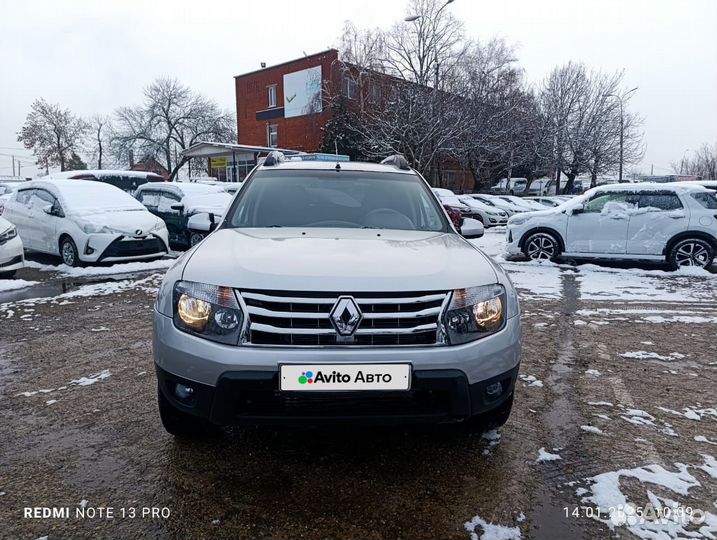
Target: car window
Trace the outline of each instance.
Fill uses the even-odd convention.
[[[705,208],[708,209],[713,210],[717,209],[717,198],[715,193],[701,192],[696,193],[692,193],[691,196]]]
[[[632,198],[632,194],[624,193],[615,192],[611,193],[602,193],[597,195],[584,204],[584,213],[600,213],[607,203],[629,203],[628,198]]]
[[[316,227],[375,228],[449,232],[448,224],[435,198],[417,175],[401,173],[345,170],[338,173],[332,170],[299,171],[295,170],[261,170],[256,172],[241,191],[228,213],[227,225],[231,227]]]
[[[25,189],[17,191],[16,200],[17,202],[29,206],[29,202],[35,189]]]
[[[139,201],[145,206],[155,208],[159,205],[159,194],[157,191],[149,190],[143,190],[139,195]]]
[[[674,193],[661,193],[644,193],[640,194],[638,202],[639,208],[643,208],[658,209],[664,211],[674,210],[684,208],[678,196]]]
[[[36,189],[34,196],[36,197],[41,201],[40,205],[44,207],[48,205],[48,204],[52,205],[57,201],[56,197],[49,192],[43,189]]]
[[[180,202],[181,201],[180,197],[172,193],[162,191],[159,196],[158,211],[167,213],[180,214],[179,210],[172,209],[171,206]]]

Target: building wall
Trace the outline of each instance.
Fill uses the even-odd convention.
[[[316,66],[321,66],[323,83],[331,77],[332,69],[338,58],[338,51],[328,50],[320,53],[235,77],[238,143],[242,144],[268,146],[267,129],[269,125],[276,125],[278,130],[276,146],[310,152],[317,151],[322,141],[322,128],[328,120],[330,113],[325,107],[322,112],[288,118],[284,118],[284,109],[285,97],[283,84],[284,75]],[[268,88],[271,84],[277,86],[277,107],[269,108]]]

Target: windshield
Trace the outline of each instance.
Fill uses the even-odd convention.
[[[229,212],[226,226],[239,228],[248,227],[292,227],[311,228],[328,227],[393,229],[449,232],[449,228],[443,212],[434,197],[418,176],[412,174],[383,172],[316,170],[310,171],[288,170],[258,170],[242,190]]]
[[[126,192],[114,186],[100,182],[87,180],[69,180],[65,181],[57,181],[56,184],[59,188],[67,210],[82,212],[125,211],[145,211],[144,206]]]
[[[489,200],[485,198],[481,197],[474,197],[475,199],[488,206],[495,206],[495,204]]]

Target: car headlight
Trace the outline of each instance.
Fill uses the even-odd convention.
[[[443,321],[449,344],[459,344],[478,339],[497,332],[503,327],[505,319],[506,292],[504,287],[499,284],[454,290],[450,303],[445,313]]]
[[[17,231],[16,227],[12,226],[0,235],[0,244],[4,243],[8,241],[17,236]]]
[[[175,284],[173,292],[173,316],[174,324],[179,330],[211,340],[223,343],[235,345],[239,344],[243,319],[243,315],[234,290],[231,288],[186,281],[180,281]]]
[[[516,214],[508,221],[508,225],[515,226],[519,226],[531,219],[531,216],[524,215],[520,214]]]
[[[160,220],[158,220],[155,224],[150,230],[149,232],[156,232],[166,228],[166,225],[164,221]]]

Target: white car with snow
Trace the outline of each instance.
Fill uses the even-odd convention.
[[[494,207],[507,213],[509,217],[515,214],[522,213],[528,211],[527,209],[516,205],[497,196],[484,194],[474,194],[468,195],[471,197],[486,205]]]
[[[666,262],[673,268],[684,266],[706,267],[712,264],[717,248],[717,200],[714,193],[701,186],[684,183],[662,184],[646,184],[616,184],[594,188],[555,208],[513,216],[508,222],[507,253],[511,256],[524,256],[530,259],[552,259],[556,258],[630,260]]]
[[[75,266],[85,263],[130,261],[155,259],[164,256],[168,250],[168,233],[164,222],[151,214],[135,199],[120,189],[105,183],[87,180],[36,180],[22,184],[6,203],[3,216],[15,225],[26,249],[60,256],[66,265]]]
[[[15,272],[24,266],[24,252],[22,240],[17,233],[16,227],[10,222],[0,216],[0,279],[8,279],[14,277]]]
[[[494,206],[490,206],[479,200],[468,195],[458,196],[458,200],[471,208],[479,220],[483,223],[485,227],[491,227],[506,224],[509,217],[507,212]]]
[[[221,220],[233,196],[226,191],[224,186],[196,182],[166,182],[144,184],[136,190],[135,197],[152,213],[164,220],[169,231],[169,238],[172,245],[183,248],[194,246],[210,233]]]

